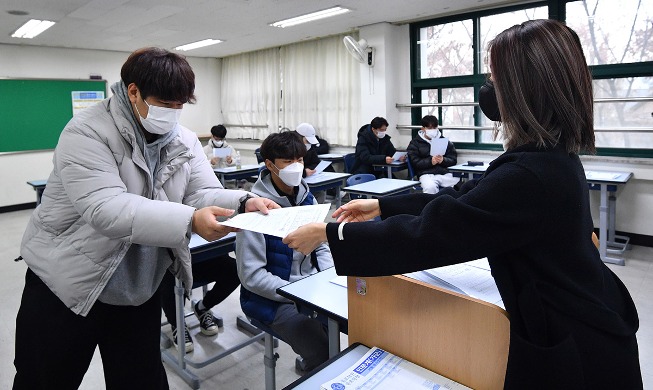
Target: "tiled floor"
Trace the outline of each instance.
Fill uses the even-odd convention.
[[[19,306],[26,266],[24,262],[14,262],[13,259],[18,256],[21,237],[32,210],[0,214],[0,389],[7,389],[11,387],[15,371],[13,365],[14,350],[15,318]],[[626,267],[609,265],[628,287],[638,308],[640,319],[640,329],[638,333],[641,363],[645,388],[653,390],[653,248],[643,247],[633,247],[626,255]],[[201,369],[191,370],[201,379],[201,388],[208,389],[245,390],[255,390],[264,389],[263,344],[255,343],[219,361]],[[194,358],[201,358],[205,351],[212,351],[221,347],[228,348],[237,340],[245,339],[247,335],[236,328],[235,319],[241,313],[236,290],[227,300],[216,307],[215,311],[224,317],[225,327],[216,339],[200,335],[197,327],[192,329],[195,345]],[[288,345],[281,343],[278,351],[280,358],[277,363],[277,387],[282,388],[299,377],[294,368],[295,355]],[[82,384],[81,389],[103,389],[104,385],[101,361],[97,352]],[[171,389],[185,389],[189,388],[177,375],[169,370],[168,377]],[[196,320],[192,317],[187,321],[191,325],[196,324]],[[44,318],[44,331],[47,331],[47,319]],[[346,346],[346,335],[340,340]]]

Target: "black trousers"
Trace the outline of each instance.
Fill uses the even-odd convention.
[[[37,275],[28,268],[21,304],[16,320],[15,361],[16,372],[13,389],[52,389],[65,390],[78,388],[88,368],[95,350],[99,346],[107,389],[168,389],[167,377],[161,361],[159,345],[160,333],[160,298],[158,293],[141,306],[117,306],[96,302],[86,317],[75,314],[60,301]]]
[[[203,299],[203,303],[206,308],[211,308],[224,300],[237,288],[240,283],[237,271],[237,267],[235,259],[226,255],[193,264],[192,269],[193,279],[195,285],[204,284],[215,282],[213,288],[208,291]],[[159,292],[161,297],[161,306],[168,321],[172,325],[176,327],[176,318],[174,288],[175,284],[174,276],[170,272],[166,272],[159,288]]]

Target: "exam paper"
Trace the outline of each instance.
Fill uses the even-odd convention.
[[[213,157],[226,158],[226,157],[231,155],[231,148],[225,147],[227,148],[213,148]]]
[[[331,162],[329,161],[322,160],[315,168],[315,174],[318,174],[324,171],[324,169],[330,165],[331,165]]]
[[[393,161],[400,161],[400,160],[403,156],[407,155],[407,152],[395,152],[392,157],[393,159]]]
[[[435,138],[431,140],[431,150],[430,152],[431,156],[436,156],[440,155],[444,156],[449,142],[447,138]]]
[[[313,222],[323,222],[328,214],[330,207],[329,203],[316,205],[289,207],[269,210],[269,214],[265,215],[259,212],[253,212],[241,213],[226,221],[220,223],[223,225],[270,235],[283,238],[289,233],[306,224]]]
[[[360,359],[353,365],[337,377],[330,381],[321,385],[321,390],[367,389],[382,390],[395,390],[400,389],[421,390],[447,389],[456,390],[469,388],[452,380],[424,368],[377,347],[373,347]]]

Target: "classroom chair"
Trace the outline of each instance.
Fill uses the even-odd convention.
[[[417,178],[414,172],[409,156],[408,155],[406,159],[408,171],[408,180],[414,180],[419,181],[419,178]],[[422,191],[422,187],[420,185],[416,185],[412,188],[416,191]]]
[[[256,148],[254,152],[257,159],[257,163],[259,164],[263,162],[264,162],[265,159],[262,156],[260,152],[260,148]]]
[[[353,166],[355,159],[355,153],[350,153],[343,156],[344,162],[344,169],[345,173],[351,173],[351,170]]]
[[[348,186],[352,186],[357,184],[361,184],[367,182],[376,180],[376,176],[372,174],[356,174],[347,178],[346,182]],[[363,198],[363,196],[354,194],[349,194],[351,200]]]

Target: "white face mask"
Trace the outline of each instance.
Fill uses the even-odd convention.
[[[378,131],[376,134],[379,139],[380,137],[380,139],[385,137],[386,136],[386,132],[384,131]]]
[[[143,100],[148,107],[148,113],[146,118],[143,118],[138,109],[137,105],[135,105],[137,112],[139,115],[143,126],[149,133],[161,135],[166,134],[173,130],[177,126],[182,109],[176,109],[157,106],[148,104],[145,100]]]
[[[217,148],[221,148],[224,144],[224,141],[217,141],[212,139],[211,142],[212,140],[213,147]]]
[[[298,186],[301,182],[304,170],[304,164],[297,162],[291,164],[280,170],[273,164],[279,171],[278,175],[281,180],[287,185],[291,187]]]
[[[309,150],[310,150],[312,146],[309,142],[308,144],[305,144],[305,145],[308,151]]]
[[[428,137],[432,139],[441,137],[440,136],[440,131],[436,129],[429,129],[425,131],[425,133]]]

